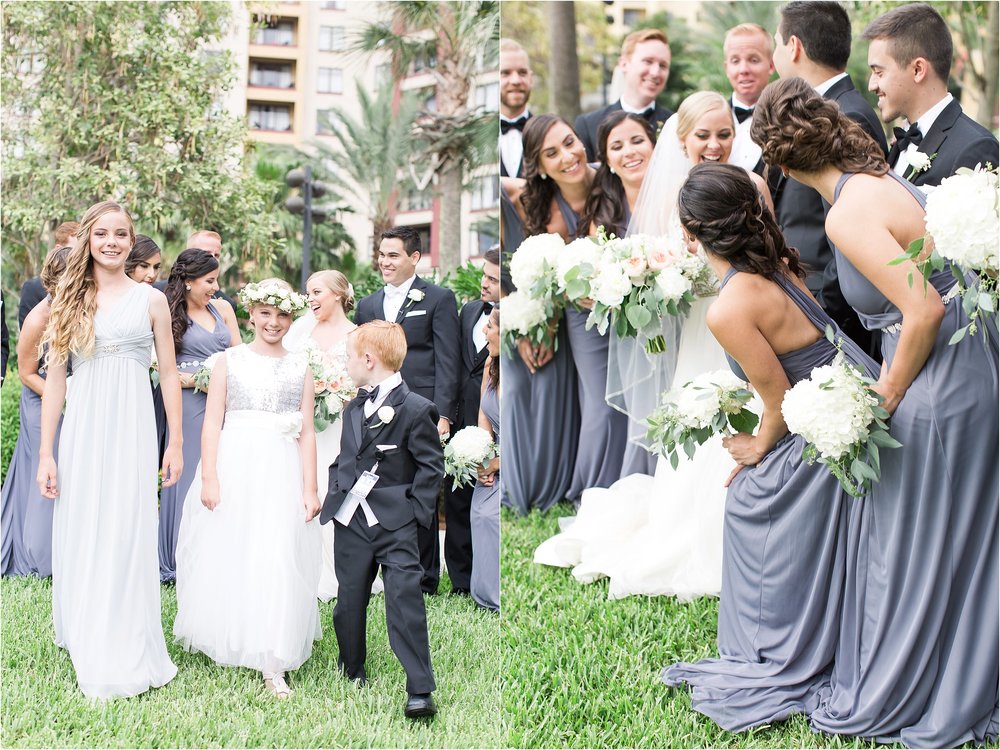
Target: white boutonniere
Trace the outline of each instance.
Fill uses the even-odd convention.
[[[929,155],[919,151],[915,151],[906,157],[912,169],[909,179],[913,179],[917,175],[928,170],[931,166],[932,161],[937,155],[937,153]]]
[[[379,421],[371,426],[373,428],[377,428],[389,424],[394,417],[395,413],[394,409],[388,405],[384,405],[377,410],[376,415]]]
[[[408,292],[407,297],[408,299],[415,303],[423,300],[425,296],[425,292],[421,290],[417,289],[412,289]]]

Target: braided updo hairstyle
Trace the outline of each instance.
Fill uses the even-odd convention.
[[[809,172],[815,172],[828,164],[844,172],[863,173],[875,176],[884,175],[890,170],[881,148],[859,124],[841,112],[837,104],[822,97],[801,78],[782,78],[768,85],[764,90],[755,107],[750,133],[753,141],[761,147],[764,161],[769,165]]]
[[[781,232],[746,170],[738,166],[722,163],[702,163],[692,167],[678,197],[679,218],[683,228],[700,242],[707,252],[730,263],[734,269],[770,278],[789,272],[801,278],[806,275],[796,250],[787,246]]]
[[[219,269],[219,263],[211,254],[203,250],[190,248],[180,253],[172,266],[165,290],[171,317],[171,327],[175,350],[179,353],[182,339],[190,324],[188,315],[185,285],[187,281],[199,278]]]

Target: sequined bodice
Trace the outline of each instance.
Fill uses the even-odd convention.
[[[307,363],[304,354],[294,352],[280,358],[270,357],[253,353],[246,344],[227,350],[227,411],[250,410],[283,413],[298,411],[301,405],[302,391]]]

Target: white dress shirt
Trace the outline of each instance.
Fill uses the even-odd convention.
[[[405,304],[408,294],[415,280],[416,276],[414,275],[397,287],[391,284],[386,284],[384,288],[384,295],[383,312],[386,321],[395,322],[397,316],[401,307]]]
[[[484,328],[492,312],[492,307],[489,312],[482,313],[478,320],[474,325],[472,333],[473,344],[477,353],[482,351],[487,343]]]
[[[392,390],[402,384],[402,378],[400,372],[395,372],[376,385],[378,389],[378,393],[374,401],[366,400],[363,408],[365,418],[368,419],[381,407]]]
[[[917,121],[917,126],[922,136],[926,137],[927,134],[937,118],[953,99],[951,94],[947,93],[944,98],[927,111]],[[893,171],[902,177],[910,163],[909,159],[910,155],[917,151],[919,147],[911,143],[907,145],[907,149],[900,154],[896,161]]]
[[[728,163],[742,167],[748,172],[752,171],[759,161],[762,153],[761,147],[754,143],[750,136],[750,130],[752,123],[752,116],[747,118],[741,123],[737,122],[734,111],[733,120],[735,124],[735,130],[732,148]],[[752,109],[751,105],[744,104],[734,94],[731,99],[731,106]]]
[[[499,147],[501,159],[509,177],[516,177],[521,165],[523,154],[522,131],[511,129],[506,133],[499,135]],[[517,118],[507,118],[500,114],[500,121],[512,122],[531,115],[526,108]]]
[[[829,89],[839,81],[848,75],[845,71],[828,79],[814,88],[821,96],[825,96]]]

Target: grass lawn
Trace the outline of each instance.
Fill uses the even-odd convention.
[[[503,740],[508,747],[733,748],[877,747],[854,739],[812,733],[803,717],[740,734],[725,732],[704,716],[691,710],[688,691],[668,688],[659,681],[660,669],[669,663],[715,655],[717,599],[705,597],[685,604],[669,597],[635,597],[614,601],[607,600],[607,580],[581,586],[568,570],[532,564],[534,547],[558,531],[557,518],[573,512],[562,504],[547,514],[534,513],[520,518],[505,510],[502,515],[503,647]]]

